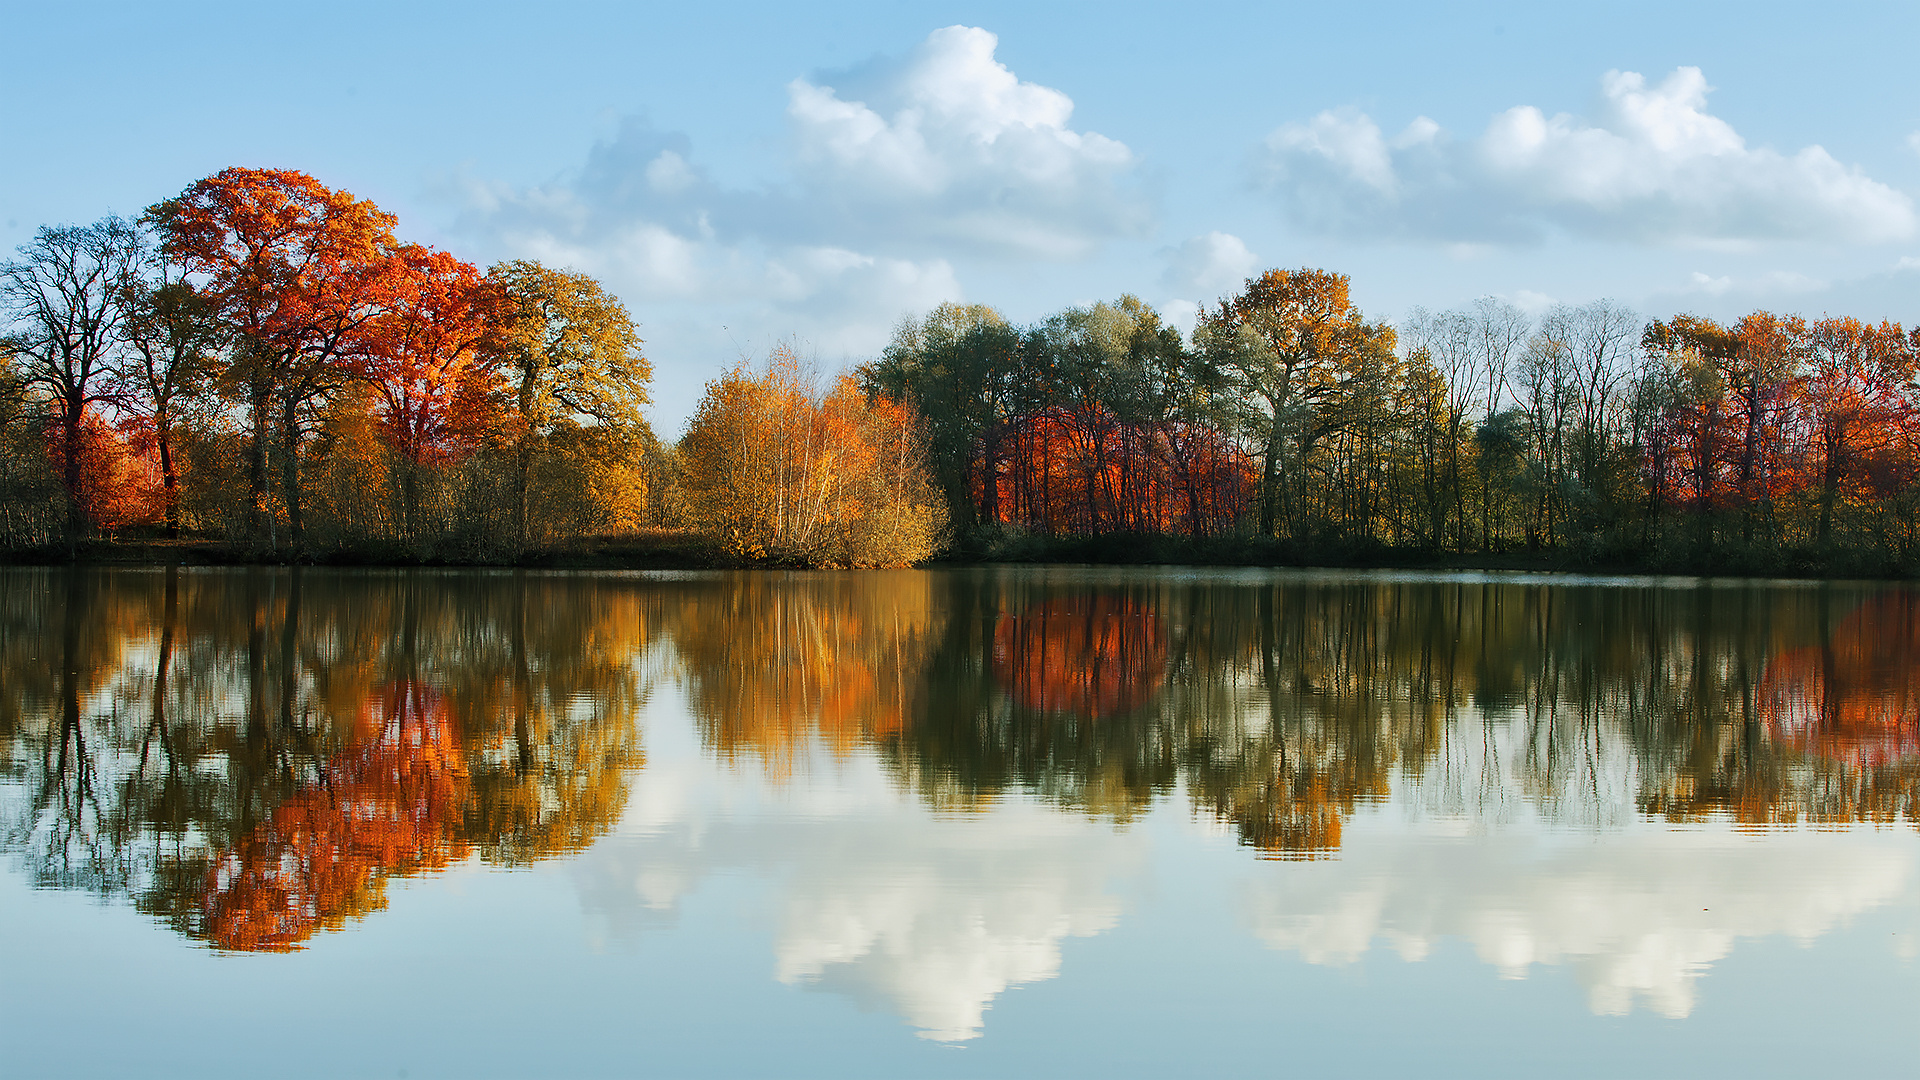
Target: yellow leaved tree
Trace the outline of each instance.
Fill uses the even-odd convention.
[[[929,558],[938,546],[945,523],[944,511],[927,477],[923,438],[912,410],[883,398],[868,399],[848,377],[841,377],[823,394],[792,348],[782,344],[756,369],[744,363],[710,385],[678,450],[688,522],[718,539],[731,555],[825,567],[903,566]]]

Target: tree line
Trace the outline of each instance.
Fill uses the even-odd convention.
[[[441,251],[397,239],[392,214],[298,172],[234,168],[202,180],[131,221],[113,216],[87,226],[43,227],[0,272],[7,363],[0,391],[0,540],[13,549],[72,547],[90,535],[136,525],[217,538],[262,555],[293,557],[326,550],[455,551],[478,556],[525,549],[571,530],[620,525],[646,513],[646,468],[657,444],[642,414],[650,370],[625,306],[591,278],[519,260],[482,270]]]
[[[1100,557],[1353,562],[1544,555],[1575,563],[1815,572],[1901,572],[1916,565],[1920,328],[1756,312],[1728,326],[1688,314],[1650,323],[1610,300],[1531,315],[1493,297],[1441,313],[1417,309],[1397,325],[1367,318],[1350,299],[1348,277],[1322,269],[1269,270],[1202,311],[1188,336],[1132,295],[1017,326],[988,306],[947,304],[901,322],[881,356],[823,380],[787,345],[714,379],[679,445],[661,443],[643,415],[652,371],[627,308],[592,277],[519,259],[485,269],[396,236],[393,215],[295,171],[232,168],[198,182],[137,218],[41,229],[0,272],[0,550],[76,553],[89,537],[143,531],[215,540],[246,556],[293,560],[343,554],[404,560],[513,561],[583,536],[680,527],[731,558],[824,566],[909,565],[943,551],[982,558]]]
[[[789,349],[716,380],[686,442],[685,470],[645,420],[651,371],[631,316],[619,299],[589,276],[516,259],[483,270],[448,253],[398,239],[392,214],[297,171],[230,168],[129,220],[113,216],[88,226],[43,227],[0,272],[0,549],[68,553],[91,537],[140,529],[219,540],[244,555],[287,560],[343,555],[407,560],[510,561],[582,536],[689,523],[735,556],[829,565],[902,564],[927,558],[940,538],[942,517],[912,451],[916,421],[900,407],[868,400],[844,380],[823,392]]]
[[[1148,550],[1303,562],[1546,553],[1576,562],[1778,570],[1891,572],[1915,566],[1920,430],[1920,330],[1838,316],[1813,320],[1758,311],[1728,326],[1688,314],[1648,323],[1614,301],[1556,306],[1534,317],[1494,297],[1451,311],[1414,310],[1397,326],[1367,319],[1351,299],[1346,275],[1311,268],[1268,271],[1201,312],[1187,340],[1135,297],[1069,310],[1022,328],[987,307],[947,305],[900,325],[884,355],[858,372],[869,392],[912,403],[925,419],[929,467],[948,508],[959,548],[984,555],[1125,549],[1062,542],[1105,535]]]

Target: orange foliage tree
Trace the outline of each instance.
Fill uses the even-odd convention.
[[[1819,508],[1816,542],[1823,547],[1830,543],[1835,509],[1841,499],[1863,499],[1883,492],[1895,482],[1911,480],[1912,460],[1903,450],[1911,450],[1913,403],[1902,391],[1911,385],[1915,369],[1914,351],[1898,324],[1884,322],[1876,326],[1847,317],[1822,319],[1810,326],[1807,367],[1798,387],[1804,452],[1798,482],[1818,490]]]
[[[267,450],[276,426],[280,440],[279,459],[289,538],[297,549],[301,534],[300,445],[311,406],[344,383],[352,372],[349,359],[364,325],[384,309],[407,274],[393,235],[395,217],[348,193],[329,189],[309,175],[291,170],[230,168],[190,186],[178,196],[152,207],[148,216],[162,234],[164,251],[189,270],[235,338],[227,380],[240,392],[249,415],[251,441],[247,447],[254,536],[273,537]]]
[[[471,264],[417,245],[405,245],[396,252],[393,279],[382,309],[361,327],[357,370],[375,392],[374,419],[386,441],[400,457],[401,529],[410,536],[420,528],[420,471],[462,460],[482,443],[490,419],[497,415],[499,383],[494,357],[483,345],[496,330],[503,306],[500,289]]]
[[[925,472],[916,419],[909,409],[883,398],[867,399],[850,378],[841,378],[823,395],[790,347],[781,346],[757,373],[742,365],[710,385],[680,446],[685,491],[693,523],[718,537],[736,556],[845,567],[902,566],[928,558],[935,549],[943,519]]]
[[[363,328],[359,372],[377,393],[376,419],[391,446],[410,463],[429,465],[446,463],[467,454],[480,442],[496,388],[494,365],[482,345],[495,324],[500,309],[499,292],[476,267],[448,254],[407,244],[396,253],[397,266],[389,298]]]
[[[1756,311],[1729,328],[1691,315],[1649,325],[1642,344],[1655,366],[1658,412],[1645,447],[1650,507],[1675,506],[1694,511],[1700,544],[1710,540],[1715,513],[1728,514],[1743,544],[1794,544],[1824,553],[1834,541],[1836,514],[1844,507],[1870,508],[1908,488],[1915,478],[1916,421],[1920,421],[1920,395],[1914,383],[1916,343],[1897,323],[1874,325],[1843,317],[1813,321]]]

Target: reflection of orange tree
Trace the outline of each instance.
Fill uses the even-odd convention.
[[[1233,759],[1217,762],[1197,760],[1190,766],[1190,779],[1196,804],[1233,823],[1240,840],[1269,858],[1308,859],[1328,857],[1341,848],[1344,822],[1362,802],[1385,800],[1389,792],[1389,774],[1394,763],[1390,749],[1379,739],[1357,737],[1352,725],[1338,721],[1291,724],[1273,740],[1251,740]]]
[[[1759,690],[1760,705],[1771,737],[1801,752],[1871,769],[1920,756],[1920,603],[1914,594],[1902,592],[1880,597],[1861,606],[1836,627],[1828,643],[1791,650],[1776,657],[1768,666]]]
[[[948,576],[938,604],[950,614],[928,669],[928,685],[907,729],[881,746],[895,770],[928,803],[944,810],[982,808],[1010,789],[1023,789],[1050,803],[1123,822],[1133,819],[1173,786],[1177,775],[1177,740],[1164,728],[1160,704],[1172,666],[1173,636],[1168,628],[1179,620],[1166,611],[1169,590],[1159,585],[1090,589],[1003,571]]]
[[[817,735],[837,754],[847,753],[865,739],[900,732],[918,688],[930,646],[945,616],[930,602],[927,574],[878,573],[855,576],[770,577],[744,574],[688,593],[677,609],[676,648],[688,678],[691,703],[708,743],[728,759],[743,751],[757,755],[772,775],[789,774],[801,743]]]
[[[451,579],[253,570],[194,574],[9,571],[0,582],[0,766],[22,778],[34,798],[0,806],[0,855],[23,857],[37,884],[128,895],[190,936],[231,948],[288,948],[324,927],[379,907],[383,880],[465,856],[515,865],[577,851],[607,831],[624,806],[632,771],[643,763],[635,727],[647,691],[634,661],[648,646],[652,592],[616,582],[461,575]]]
[[[399,682],[369,702],[357,720],[345,749],[320,769],[318,780],[276,807],[269,818],[215,864],[206,877],[200,904],[206,936],[218,947],[239,950],[292,949],[320,928],[331,927],[381,906],[384,881],[389,877],[442,866],[463,855],[466,846],[455,834],[467,786],[460,751],[438,694],[417,682]]]
[[[1168,654],[1164,620],[1129,597],[1098,593],[1047,600],[999,620],[993,635],[991,662],[994,677],[1018,705],[1041,713],[1070,714],[1092,720],[1135,710],[1151,699],[1165,678]]]

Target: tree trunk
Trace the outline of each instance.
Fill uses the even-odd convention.
[[[82,459],[80,443],[84,406],[70,400],[62,403],[61,415],[62,429],[62,480],[67,499],[67,525],[69,556],[77,556],[79,542],[86,529],[87,521],[86,505],[81,488]]]
[[[284,406],[282,424],[283,443],[282,464],[282,481],[289,519],[289,548],[295,557],[299,556],[302,540],[302,523],[297,413],[297,403],[290,394]]]
[[[165,535],[170,539],[177,539],[179,535],[178,490],[177,476],[173,462],[171,440],[171,420],[167,408],[163,407],[156,412],[156,445],[162,473],[164,497],[164,517]]]
[[[251,505],[248,516],[249,542],[256,542],[261,535],[268,537],[270,549],[274,547],[273,515],[270,503],[267,454],[270,437],[270,399],[266,386],[257,381],[251,388],[250,413],[252,436],[248,457],[248,468],[251,493]]]
[[[1264,455],[1259,532],[1263,536],[1277,536],[1276,513],[1279,494],[1279,460],[1282,440],[1280,412],[1276,407]]]

